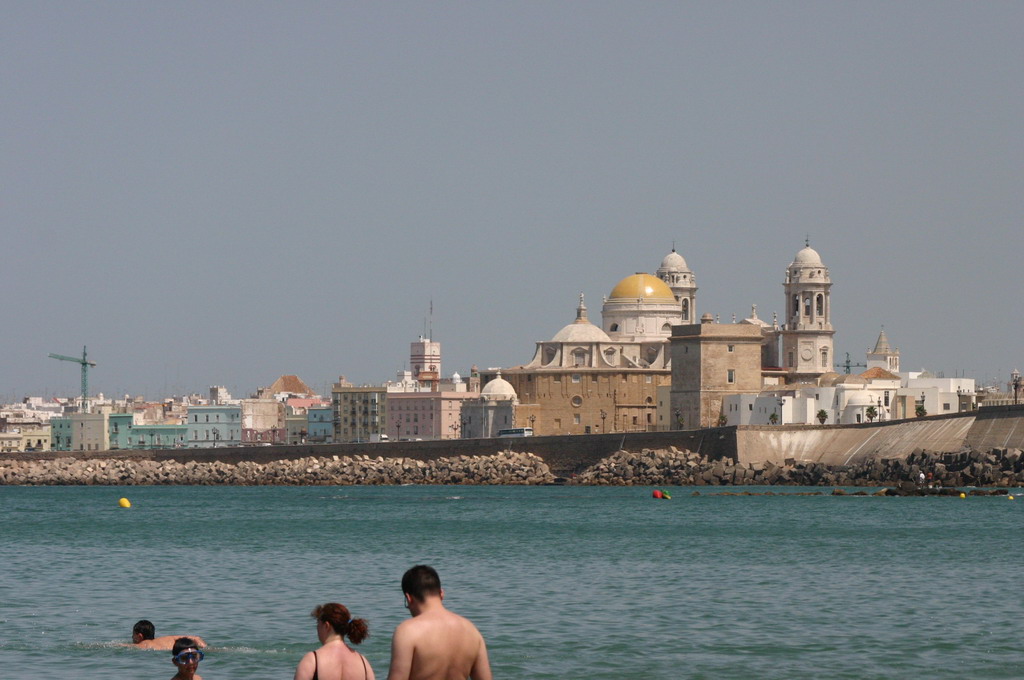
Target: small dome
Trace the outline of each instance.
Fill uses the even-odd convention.
[[[512,384],[500,377],[500,373],[499,375],[487,383],[481,391],[481,396],[493,399],[515,399],[517,396]]]
[[[834,372],[826,372],[818,377],[818,386],[823,387],[833,387],[841,376],[841,374]]]
[[[609,336],[601,329],[590,322],[587,317],[587,311],[584,301],[584,295],[580,294],[576,320],[562,328],[552,339],[553,342],[572,342],[577,343],[600,342],[611,342]]]
[[[660,269],[667,271],[688,271],[688,267],[684,258],[677,252],[673,249],[662,261]]]
[[[671,289],[660,279],[652,275],[644,273],[637,273],[623,279],[614,287],[608,300],[635,300],[639,299],[657,302],[662,300],[674,303],[675,299]]]
[[[822,266],[822,262],[819,253],[808,245],[797,253],[792,264],[796,265],[817,266]]]
[[[851,395],[847,402],[847,405],[852,406],[867,406],[874,405],[876,401],[869,392],[857,391]]]
[[[610,337],[601,329],[588,321],[584,320],[582,322],[578,321],[569,324],[564,327],[552,338],[552,342],[570,343],[611,342]]]

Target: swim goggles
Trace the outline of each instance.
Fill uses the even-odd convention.
[[[203,660],[205,655],[203,651],[194,649],[188,649],[180,652],[172,657],[174,662],[181,664],[190,663],[194,661],[198,662]]]

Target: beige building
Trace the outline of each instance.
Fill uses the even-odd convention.
[[[495,369],[480,371],[485,391],[490,381],[500,377],[509,383],[518,399],[513,427],[532,427],[536,434],[580,434],[619,431],[644,431],[657,429],[657,386],[670,383],[668,343],[670,331],[665,324],[679,319],[668,307],[675,304],[672,291],[658,278],[645,274],[637,274],[621,280],[605,303],[606,310],[610,304],[614,313],[607,333],[590,322],[582,294],[577,309],[576,320],[563,328],[549,341],[538,342],[533,360],[528,364],[499,371]],[[633,307],[633,317],[626,317],[622,312],[628,305]]]
[[[332,405],[334,412],[334,425],[335,441],[340,443],[358,441],[368,441],[387,433],[387,388],[383,386],[354,386],[343,379],[332,387]]]
[[[723,412],[723,399],[728,395],[760,392],[763,384],[762,369],[762,347],[764,336],[762,326],[748,323],[716,324],[707,313],[700,324],[674,327],[671,342],[672,364],[672,386],[670,406],[675,424],[683,429],[693,429],[718,426]]]

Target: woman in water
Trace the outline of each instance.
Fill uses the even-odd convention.
[[[346,607],[337,603],[329,603],[315,607],[310,615],[317,620],[317,636],[322,645],[319,649],[306,654],[299,663],[294,676],[294,680],[374,680],[374,674],[365,657],[345,644],[344,639],[346,635],[351,643],[359,645],[368,635],[368,627],[365,619],[354,619]]]

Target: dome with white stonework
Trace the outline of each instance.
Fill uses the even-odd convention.
[[[481,396],[494,400],[501,400],[516,399],[517,395],[512,384],[500,377],[500,372],[497,377],[488,382],[481,390]]]
[[[684,258],[677,252],[673,249],[669,254],[664,257],[659,271],[673,272],[671,271],[688,271],[688,267]]]
[[[819,253],[808,245],[799,251],[796,255],[793,262],[794,265],[815,266],[822,266],[822,261]]]
[[[595,342],[606,343],[611,341],[607,333],[587,319],[587,311],[582,293],[581,292],[575,321],[565,326],[552,338],[552,342],[571,343],[588,343]]]

